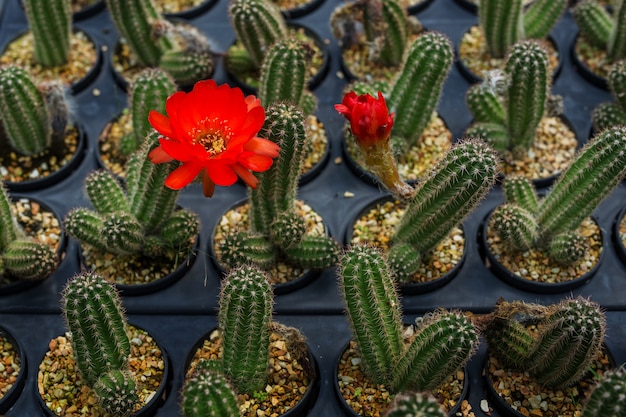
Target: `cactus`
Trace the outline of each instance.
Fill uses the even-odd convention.
[[[622,417],[626,416],[626,409],[624,406],[623,401],[626,396],[626,373],[622,367],[618,369],[607,371],[600,376],[586,402],[583,407],[581,417],[600,417],[607,416]]]
[[[524,10],[522,0],[480,0],[479,11],[479,21],[486,40],[487,49],[493,58],[503,58],[512,46],[519,41],[527,39],[544,39],[565,10],[568,0],[539,0],[532,3],[528,8]]]
[[[621,1],[613,14],[609,14],[596,0],[583,0],[577,4],[573,9],[573,17],[580,30],[582,37],[592,46],[596,48],[607,52],[607,61],[614,62],[626,58],[626,7]]]
[[[444,82],[451,68],[453,57],[453,50],[450,42],[445,35],[435,32],[428,32],[417,39],[411,44],[401,68],[393,80],[388,101],[389,107],[396,111],[392,136],[392,140],[400,143],[400,154],[418,141],[436,109],[443,87]]]
[[[410,393],[404,393],[396,396],[392,405],[385,415],[385,417],[445,417],[447,414],[442,408],[435,398],[431,394],[425,393],[414,392]]]
[[[68,62],[70,50],[70,40],[72,21],[72,13],[70,0],[25,0],[23,1],[30,30],[33,35],[34,41],[34,55],[36,62],[45,67],[51,67],[64,65]]]
[[[248,233],[227,236],[221,247],[221,260],[229,269],[250,261],[265,269],[279,260],[304,268],[323,269],[331,266],[337,261],[339,250],[337,243],[329,237],[309,236],[303,233],[303,220],[297,213],[295,208],[298,180],[307,140],[303,113],[293,104],[281,102],[270,105],[266,111],[266,121],[259,135],[280,144],[280,155],[273,163],[270,169],[258,175],[259,183],[256,189],[249,189],[250,213],[250,229]]]
[[[247,55],[254,68],[260,68],[264,58],[272,45],[279,40],[287,37],[287,25],[279,9],[275,4],[268,0],[232,0],[229,5],[228,10],[231,22],[238,40],[244,47],[247,52]]]
[[[215,65],[212,53],[203,51],[167,50],[162,56],[160,62],[160,67],[167,72],[180,84],[184,86],[190,85],[199,80],[210,77],[214,70]]]
[[[592,111],[592,119],[593,125],[597,132],[616,125],[622,125],[626,124],[626,60],[620,60],[613,64],[607,76],[607,84],[614,100],[613,102],[607,102],[601,103]]]
[[[572,385],[581,379],[590,368],[591,364],[600,354],[605,332],[605,318],[599,305],[581,297],[573,299],[566,299],[551,306],[529,305],[516,302],[499,302],[487,323],[484,332],[491,354],[500,359],[504,366],[527,372],[541,384],[554,389],[558,389]],[[528,328],[532,324],[538,334],[534,337]]]
[[[51,120],[43,96],[37,88],[30,76],[25,70],[16,66],[10,65],[0,69],[0,112],[3,120],[3,124],[10,146],[22,155],[34,155],[42,152],[50,146],[52,137],[52,129]]]
[[[201,363],[216,362],[212,361],[203,360],[198,365],[193,375],[185,380],[182,393],[182,403],[181,408],[185,417],[194,417],[198,416],[215,417],[231,417],[239,415],[239,410],[236,395],[227,379],[221,373],[221,369],[216,366],[206,366]]]
[[[139,399],[136,388],[136,383],[132,374],[128,371],[122,371],[117,369],[113,369],[100,377],[93,387],[102,409],[106,412],[116,417],[126,417],[132,414]]]
[[[272,315],[272,290],[266,276],[259,270],[248,266],[233,269],[224,280],[220,292],[218,321],[223,340],[223,357],[222,361],[224,373],[233,384],[238,392],[253,392],[262,389],[266,381],[269,356],[270,328]]]
[[[90,386],[94,386],[100,377],[113,370],[123,370],[128,369],[128,358],[130,354],[130,342],[127,333],[127,324],[119,296],[114,287],[98,274],[91,272],[84,272],[75,276],[67,283],[63,293],[62,305],[67,327],[72,335],[71,341],[78,368],[83,378]]]
[[[490,189],[496,180],[497,172],[497,158],[490,148],[478,141],[468,140],[452,147],[448,153],[439,161],[438,166],[420,185],[409,203],[406,211],[395,231],[389,253],[389,262],[399,280],[408,280],[416,272],[406,270],[406,245],[410,245],[416,253],[423,255],[440,241],[469,214]]]
[[[128,160],[125,191],[113,174],[105,170],[95,171],[88,175],[85,182],[88,197],[95,211],[85,208],[76,208],[69,212],[64,220],[65,229],[69,235],[102,251],[122,255],[158,256],[172,249],[188,248],[191,239],[199,232],[199,222],[197,216],[183,209],[175,210],[178,191],[163,187],[163,181],[175,167],[173,164],[152,164],[147,157],[149,151],[158,145],[158,134],[153,131],[145,140],[144,144]]]
[[[459,312],[438,311],[424,318],[418,326],[414,337],[406,347],[402,339],[401,308],[391,271],[379,249],[362,246],[354,246],[345,252],[340,260],[339,271],[339,281],[348,320],[352,329],[368,378],[375,384],[384,384],[392,394],[408,388],[429,389],[434,388],[465,363],[474,352],[478,342],[477,332],[473,324]]]
[[[503,74],[498,71],[492,72],[482,84],[469,88],[466,98],[466,102],[470,111],[475,118],[474,122],[465,134],[484,139],[493,145],[499,151],[511,150],[515,153],[520,153],[529,148],[534,142],[537,128],[544,114],[549,96],[548,60],[546,51],[536,41],[520,41],[512,47],[508,56]]]

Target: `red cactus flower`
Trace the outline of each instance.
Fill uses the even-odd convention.
[[[377,99],[368,94],[358,95],[353,91],[346,94],[343,99],[342,104],[336,104],[334,108],[350,122],[351,130],[359,145],[368,147],[373,145],[382,141],[388,141],[393,125],[393,118],[394,114],[389,114],[386,102],[381,92],[379,90]]]
[[[215,185],[228,186],[236,182],[238,175],[249,187],[256,188],[258,181],[252,172],[264,172],[272,165],[272,161],[279,153],[279,146],[273,142],[256,136],[265,121],[265,113],[260,104],[260,100],[253,96],[244,97],[243,92],[238,88],[232,88],[225,84],[218,86],[214,80],[204,80],[196,83],[191,93],[177,92],[168,98],[166,104],[167,116],[155,111],[149,112],[149,122],[162,136],[159,140],[160,145],[150,152],[149,159],[156,164],[177,160],[183,163],[166,178],[165,185],[173,189],[181,189],[201,175],[204,195],[208,197],[212,196]]]

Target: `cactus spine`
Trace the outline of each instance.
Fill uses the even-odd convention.
[[[607,52],[607,57],[610,62],[614,62],[626,57],[626,26],[625,22],[626,12],[626,7],[621,1],[612,16],[595,0],[583,0],[576,5],[573,9],[573,14],[575,21],[579,28],[583,37],[593,46]]]
[[[42,152],[51,145],[52,129],[50,117],[43,97],[27,72],[19,67],[10,65],[0,69],[0,112],[2,116],[3,124],[10,146],[23,155],[34,155]]]
[[[367,375],[375,384],[383,384],[392,392],[397,392],[408,387],[422,389],[434,388],[453,372],[464,364],[474,352],[478,341],[478,336],[473,324],[460,313],[439,311],[423,319],[421,324],[417,327],[416,334],[407,347],[402,342],[401,309],[392,274],[379,250],[362,246],[355,246],[344,253],[339,266],[339,282],[346,308],[346,313],[355,337]]]
[[[404,393],[396,396],[392,405],[385,415],[385,417],[444,417],[447,415],[434,397],[430,394],[426,393],[413,392],[411,393]]]
[[[199,363],[197,368],[203,368],[202,370],[198,370],[190,377],[185,380],[182,395],[182,409],[185,417],[194,417],[198,416],[215,417],[231,417],[239,415],[239,410],[235,393],[226,378],[216,369],[208,369]]]
[[[622,417],[626,416],[626,408],[623,403],[626,393],[626,373],[622,367],[618,369],[607,371],[601,375],[583,408],[581,417],[596,417],[609,416]]]
[[[485,139],[499,151],[510,150],[514,152],[522,152],[530,147],[535,140],[537,128],[544,114],[549,95],[548,59],[546,51],[536,41],[520,41],[512,47],[507,58],[504,75],[497,71],[491,73],[483,83],[469,89],[466,99],[470,112],[475,116],[475,121],[466,134]]]
[[[72,18],[71,4],[70,0],[24,0],[23,2],[31,32],[34,38],[34,55],[36,62],[45,67],[50,67],[65,65],[69,59]]]
[[[524,10],[522,0],[480,0],[479,13],[479,21],[485,37],[489,53],[495,58],[503,58],[514,44],[521,40],[528,39],[544,39],[564,11],[567,5],[567,0],[538,0]]]
[[[339,250],[337,243],[329,237],[311,236],[305,234],[304,222],[297,213],[295,208],[298,180],[307,140],[303,113],[293,104],[278,102],[270,105],[266,110],[266,121],[259,135],[281,145],[280,153],[268,171],[258,174],[259,182],[257,189],[249,189],[250,213],[250,228],[249,233],[227,237],[221,247],[223,263],[232,268],[246,262],[253,262],[262,267],[274,264],[279,257],[292,264],[305,268],[321,269],[332,266],[337,261]],[[241,251],[247,247],[251,251]]]
[[[259,270],[249,266],[233,269],[224,280],[220,292],[218,321],[223,341],[223,368],[225,374],[233,384],[238,392],[253,392],[262,389],[266,381],[269,356],[270,330],[272,314],[272,290],[266,276]]]
[[[98,379],[93,388],[103,410],[108,413],[116,417],[126,417],[132,414],[139,399],[136,388],[136,383],[133,375],[127,370],[123,371],[115,369],[104,374]]]
[[[251,61],[256,69],[260,67],[266,54],[272,45],[279,40],[287,37],[287,28],[286,23],[278,7],[268,0],[232,0],[229,5],[229,15],[237,38],[242,44],[246,50]]]
[[[261,68],[261,75],[260,79],[258,97],[266,107],[273,103],[280,101],[288,101],[293,104],[301,106],[301,102],[305,90],[307,63],[307,52],[303,44],[298,40],[294,38],[288,38],[277,41],[269,50]]]
[[[158,135],[154,130],[145,140],[144,144],[129,158],[127,169],[126,192],[122,188],[118,181],[110,172],[103,170],[93,172],[86,178],[86,191],[95,211],[84,208],[77,208],[68,213],[64,221],[65,228],[69,235],[102,251],[124,255],[158,256],[172,249],[188,248],[191,239],[199,232],[199,222],[197,216],[185,210],[175,210],[178,192],[163,186],[163,181],[175,167],[171,164],[152,164],[147,157],[149,151],[158,145]]]
[[[438,166],[419,187],[409,203],[406,212],[397,227],[393,237],[389,255],[389,263],[400,280],[409,280],[416,270],[407,271],[405,267],[404,245],[410,245],[416,253],[423,255],[440,241],[457,225],[463,220],[486,194],[494,184],[497,174],[497,159],[493,151],[487,146],[477,141],[466,141],[452,147],[448,153],[439,161]]]
[[[614,101],[610,102],[601,103],[592,111],[592,119],[594,127],[597,131],[601,131],[610,127],[617,125],[622,125],[626,124],[626,61],[622,60],[616,62],[612,65],[607,77],[607,82]]]
[[[435,32],[428,32],[417,39],[410,46],[401,70],[396,76],[391,87],[388,102],[388,107],[396,111],[392,136],[401,138],[402,152],[418,141],[436,109],[442,90],[444,82],[451,68],[453,57],[453,52],[449,39],[442,34]]]

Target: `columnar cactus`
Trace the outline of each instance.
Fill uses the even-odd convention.
[[[134,255],[157,256],[169,250],[189,247],[191,239],[199,232],[199,221],[196,215],[184,209],[175,210],[178,191],[163,187],[163,181],[175,167],[171,164],[152,164],[147,157],[149,151],[158,145],[158,133],[152,132],[139,150],[130,157],[127,168],[126,191],[110,172],[103,170],[93,171],[86,180],[86,191],[95,211],[85,208],[77,208],[68,213],[63,223],[69,235],[102,251],[122,255]]]
[[[467,105],[475,120],[466,133],[469,137],[478,137],[487,141],[500,151],[510,150],[515,153],[521,153],[529,148],[535,140],[537,128],[544,114],[549,95],[550,79],[548,73],[548,58],[545,49],[534,41],[521,41],[512,47],[507,58],[504,74],[497,71],[480,84],[471,87],[468,91],[466,98]]]
[[[47,245],[27,237],[25,233],[18,225],[11,211],[10,200],[4,185],[0,183],[0,274],[20,279],[39,280],[46,278],[56,269],[58,261],[56,253]]]
[[[238,392],[253,392],[262,389],[267,379],[267,370],[269,358],[270,328],[272,317],[272,289],[264,273],[259,270],[249,266],[245,266],[232,270],[224,280],[220,291],[218,323],[222,335],[223,351],[223,357],[222,361],[224,373],[233,384]]]
[[[607,82],[613,97],[614,101],[601,103],[592,111],[592,120],[594,128],[598,131],[617,125],[622,125],[626,124],[626,60],[620,60],[613,64],[607,76]]]
[[[436,109],[443,87],[444,82],[451,68],[453,57],[453,51],[449,39],[443,34],[436,32],[427,32],[414,41],[409,47],[402,67],[396,75],[389,91],[388,106],[396,112],[391,140],[400,147],[399,152],[403,153],[419,140]]]
[[[503,366],[528,372],[541,384],[555,389],[570,386],[580,380],[589,371],[591,363],[600,355],[605,332],[605,318],[599,305],[581,297],[573,299],[566,299],[557,304],[548,306],[528,305],[517,303],[499,302],[486,325],[484,333],[491,353],[503,362]],[[527,326],[532,323],[539,334],[533,335]]]
[[[389,263],[397,278],[402,281],[410,279],[419,265],[419,259],[440,241],[470,213],[491,188],[497,178],[497,158],[491,148],[478,141],[468,140],[452,147],[448,153],[438,162],[437,167],[419,186],[415,194],[409,202],[405,213],[395,231],[389,253]]]
[[[126,319],[119,296],[113,285],[94,272],[83,272],[69,280],[63,291],[62,306],[67,328],[71,333],[71,341],[75,360],[81,376],[88,386],[93,387],[105,410],[121,417],[130,415],[134,410],[137,400],[136,383],[133,376],[129,371],[130,342]]]
[[[71,0],[24,0],[23,2],[30,30],[33,35],[34,41],[34,55],[36,62],[45,67],[49,67],[60,66],[66,64],[69,58],[70,48],[70,40],[72,20]]]
[[[594,387],[592,392],[584,405],[581,417],[596,417],[609,416],[622,417],[626,416],[626,408],[624,405],[624,398],[626,398],[626,373],[623,368],[607,371],[600,376]]]
[[[257,189],[249,189],[250,213],[250,228],[249,233],[227,236],[221,247],[222,261],[230,268],[248,262],[262,261],[258,265],[262,267],[273,264],[279,259],[304,268],[320,269],[332,266],[337,261],[339,250],[337,243],[329,237],[319,236],[312,236],[305,234],[304,220],[296,212],[296,199],[298,180],[307,140],[303,114],[295,105],[287,103],[276,103],[269,106],[266,111],[266,121],[259,135],[280,144],[280,155],[274,161],[270,169],[258,175],[259,183]]]
[[[616,126],[600,133],[581,149],[568,169],[561,175],[552,189],[541,202],[527,190],[533,190],[529,180],[519,177],[506,178],[504,187],[507,204],[498,207],[492,214],[492,227],[512,249],[525,250],[531,247],[545,249],[553,259],[569,265],[581,258],[585,251],[584,240],[575,234],[575,230],[612,191],[626,174],[626,154],[623,150],[626,145],[626,127]],[[525,188],[524,193],[512,192],[511,188]]]
[[[431,394],[427,393],[412,392],[400,394],[395,397],[390,409],[386,412],[385,417],[444,417],[447,415],[435,398]]]
[[[212,361],[203,360],[198,365],[197,369],[191,377],[186,378],[183,388],[182,395],[182,403],[181,407],[185,417],[194,417],[198,416],[215,417],[231,417],[239,415],[239,410],[236,395],[233,389],[228,381],[222,373],[219,366],[206,366],[201,363],[216,362]]]
[[[594,47],[607,52],[607,58],[610,62],[614,62],[626,58],[626,7],[621,1],[612,15],[605,10],[604,6],[595,0],[583,0],[576,5],[573,9],[573,17],[581,32],[581,34],[590,45]]]
[[[401,307],[390,269],[380,251],[374,248],[362,246],[355,246],[346,251],[341,259],[339,267],[339,282],[346,308],[346,314],[352,328],[366,373],[373,383],[383,384],[392,392],[397,392],[407,389],[427,390],[435,388],[447,377],[464,364],[474,352],[478,342],[478,336],[474,326],[463,314],[456,312],[439,311],[422,319],[413,338],[406,345],[402,338]]]
[[[285,20],[277,6],[269,0],[231,0],[228,10],[232,26],[238,39],[247,51],[248,59],[252,64],[254,68],[260,68],[264,58],[272,45],[276,42],[287,37],[287,26]]]
[[[503,58],[511,47],[520,40],[529,39],[544,39],[564,11],[567,5],[567,0],[539,0],[532,3],[528,8],[524,9],[522,0],[480,0],[479,7],[479,21],[487,43],[487,49],[493,58]]]

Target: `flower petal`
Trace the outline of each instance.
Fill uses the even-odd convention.
[[[253,137],[244,145],[244,150],[256,153],[257,154],[273,158],[277,157],[279,155],[280,149],[279,145],[267,139],[257,137]]]
[[[165,152],[161,146],[158,146],[151,150],[149,154],[148,155],[149,160],[153,163],[158,164],[169,162],[173,160],[173,158]]]
[[[233,169],[231,164],[225,164],[215,161],[215,163],[208,164],[205,168],[207,171],[210,178],[216,185],[225,186],[229,186],[233,184],[237,181],[237,175]]]
[[[238,164],[234,164],[232,167],[238,176],[249,186],[253,189],[257,187],[259,181],[251,172],[242,166]]]
[[[166,179],[164,184],[171,189],[177,190],[181,189],[193,181],[198,175],[201,171],[202,167],[196,164],[186,163],[175,169]]]
[[[148,119],[153,128],[158,131],[161,135],[172,138],[174,136],[174,132],[170,123],[170,120],[164,115],[154,110],[151,110],[148,115]]]

